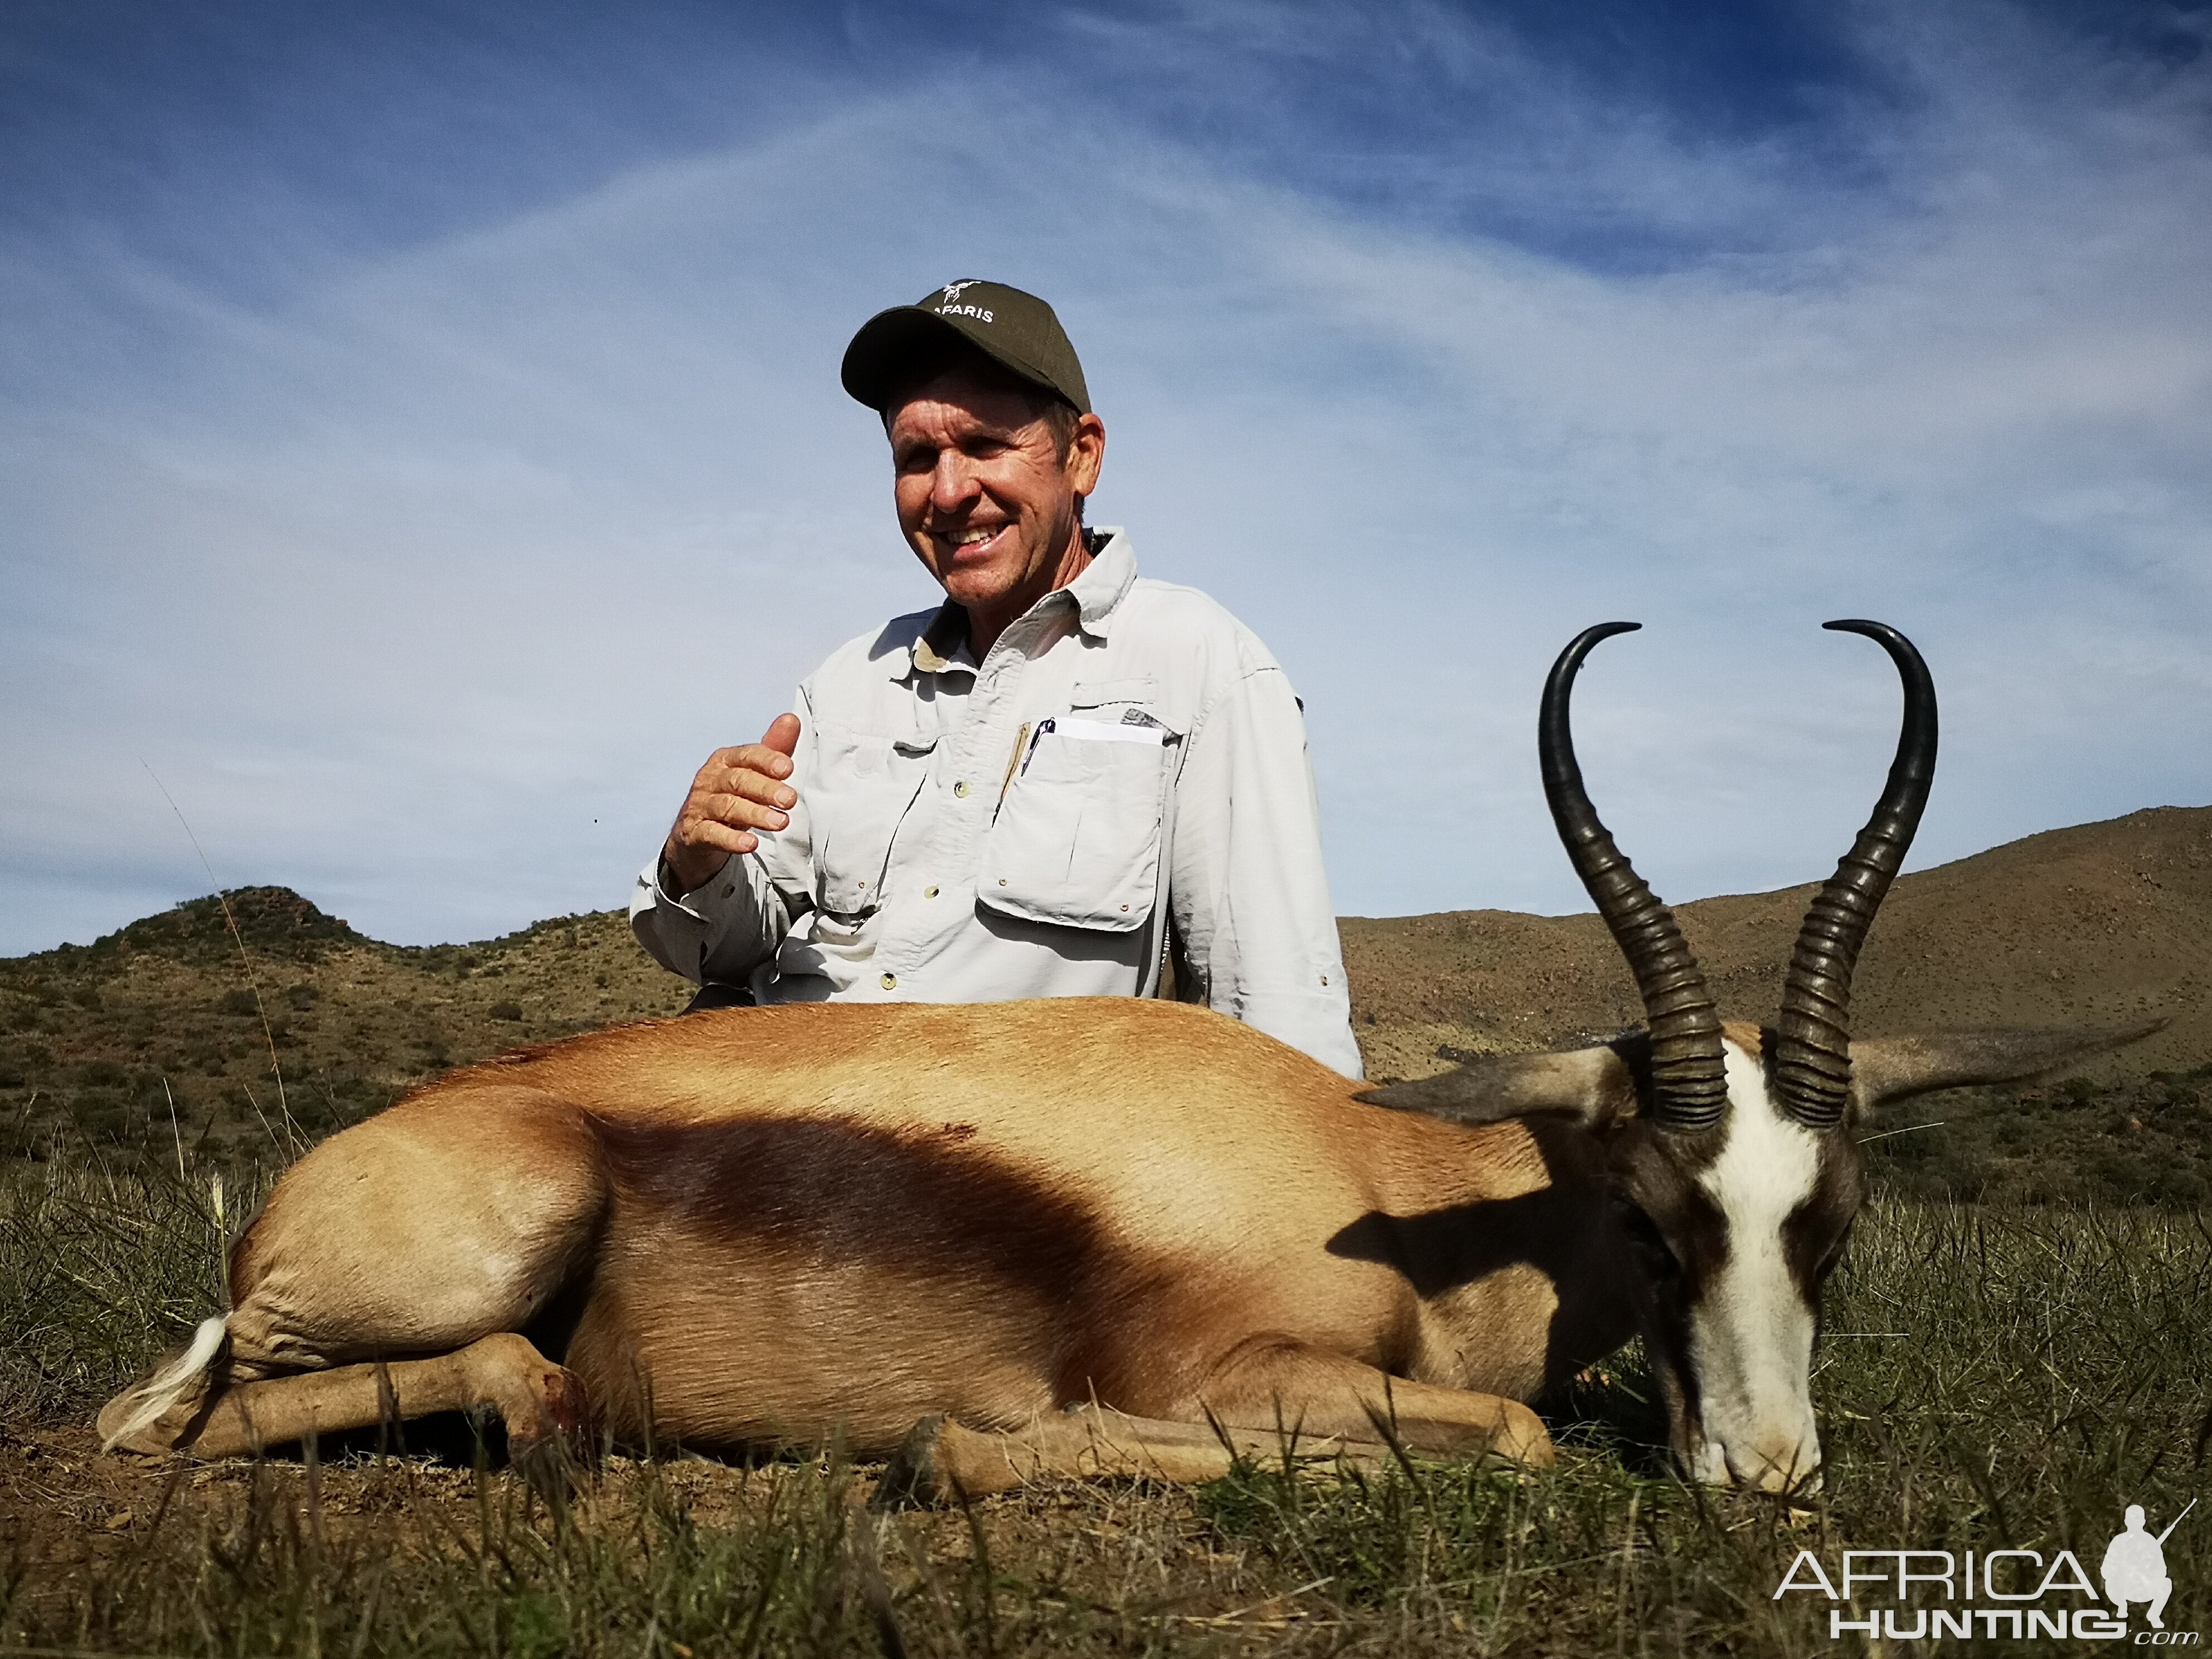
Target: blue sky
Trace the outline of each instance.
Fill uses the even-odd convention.
[[[836,386],[842,343],[871,312],[961,276],[1006,279],[1052,298],[1079,347],[1110,441],[1093,521],[1127,526],[1146,571],[1206,587],[1261,633],[1305,696],[1340,911],[1584,908],[1544,817],[1533,758],[1534,697],[1552,654],[1591,620],[1640,618],[1583,676],[1585,771],[1638,865],[1674,899],[1809,880],[1831,868],[1880,787],[1897,698],[1881,653],[1818,623],[1871,614],[1919,640],[1945,696],[1945,756],[1916,864],[2142,806],[2211,800],[2212,12],[2194,4],[849,6],[11,3],[0,27],[0,952],[87,939],[209,885],[165,785],[226,885],[283,881],[380,938],[479,938],[550,915],[617,904],[709,747],[755,736],[830,647],[932,594],[895,532],[880,431]]]

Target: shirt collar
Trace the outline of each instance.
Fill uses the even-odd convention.
[[[1041,605],[1073,601],[1083,631],[1103,640],[1109,633],[1113,618],[1135,580],[1136,564],[1129,538],[1120,526],[1108,526],[1085,532],[1094,550],[1091,562],[1072,583],[1039,602]],[[968,636],[968,619],[963,608],[948,599],[934,613],[907,652],[890,651],[884,659],[890,679],[902,678],[913,672],[977,672]]]
[[[1064,590],[1075,600],[1084,631],[1103,639],[1109,633],[1113,617],[1136,579],[1136,562],[1127,532],[1115,526],[1085,532],[1091,538],[1094,556],[1089,566]]]
[[[975,672],[976,666],[968,641],[968,617],[963,608],[948,599],[938,610],[912,646],[909,663],[899,667],[896,653],[890,660],[897,670],[891,678],[899,678],[912,672],[938,673],[951,671]]]

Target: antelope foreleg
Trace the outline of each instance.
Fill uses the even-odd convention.
[[[1262,1340],[1243,1345],[1227,1357],[1200,1389],[1199,1403],[1204,1413],[1232,1429],[1267,1431],[1279,1426],[1310,1437],[1394,1441],[1410,1450],[1443,1456],[1481,1451],[1532,1467],[1548,1467],[1553,1455],[1549,1435],[1534,1412],[1522,1403],[1497,1396],[1400,1379],[1349,1357],[1287,1340]]]
[[[206,1460],[252,1454],[325,1435],[450,1412],[488,1409],[496,1413],[507,1429],[511,1458],[566,1443],[580,1449],[588,1434],[588,1401],[572,1374],[544,1359],[525,1337],[501,1332],[441,1356],[381,1364],[363,1364],[235,1384],[216,1392],[173,1449]]]
[[[1370,1431],[1364,1438],[1320,1437],[1136,1418],[1101,1407],[1039,1418],[1022,1429],[1006,1432],[979,1431],[939,1416],[922,1420],[895,1455],[879,1484],[877,1502],[936,1502],[998,1493],[1040,1477],[1075,1478],[1122,1477],[1188,1484],[1223,1477],[1238,1459],[1275,1464],[1287,1458],[1304,1466],[1346,1461],[1374,1462],[1389,1455],[1384,1443]]]

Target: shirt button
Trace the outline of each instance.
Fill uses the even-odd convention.
[[[1009,879],[1002,878],[998,880],[998,884],[1003,887],[1009,885]]]
[[[897,982],[896,974],[886,972],[881,975],[879,983],[885,991],[895,989]]]
[[[927,898],[934,898],[939,895],[939,888],[935,884],[925,887],[923,896]]]
[[[958,781],[953,785],[953,792],[956,797],[965,798],[969,793],[969,784],[963,781]]]

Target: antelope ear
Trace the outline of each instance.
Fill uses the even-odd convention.
[[[1601,1046],[1571,1050],[1525,1054],[1480,1056],[1436,1077],[1386,1085],[1354,1097],[1366,1103],[1468,1124],[1487,1124],[1535,1113],[1564,1112],[1587,1127],[1597,1128],[1632,1109],[1636,1097],[1632,1066],[1613,1046]]]
[[[1854,1041],[1850,1048],[1852,1097],[1855,1109],[1863,1111],[1939,1088],[2014,1080],[2047,1072],[2078,1056],[2124,1045],[2155,1033],[2170,1022],[2164,1017],[2147,1024],[2120,1027],[2060,1030],[1987,1030]]]

